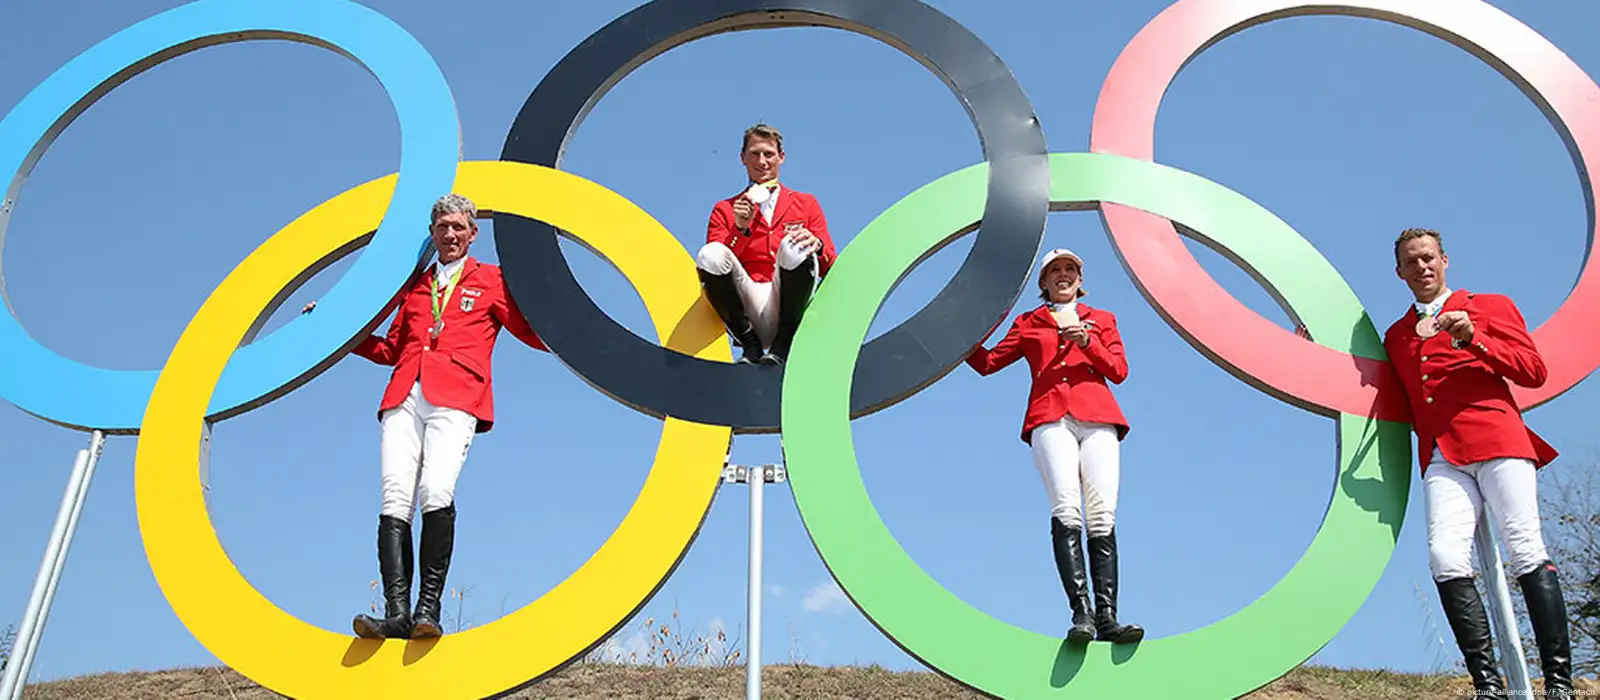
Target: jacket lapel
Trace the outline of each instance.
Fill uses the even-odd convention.
[[[780,184],[777,203],[774,209],[771,225],[771,229],[776,233],[780,234],[784,231],[782,225],[783,217],[793,204],[794,200],[792,191]]]
[[[1423,339],[1416,332],[1417,323],[1421,320],[1414,303],[1409,305],[1407,311],[1401,319],[1407,342],[1414,343]]]
[[[475,258],[468,256],[464,262],[459,279],[451,299],[446,301],[458,315],[468,312],[462,308],[462,300],[465,296],[465,289],[470,285],[470,281],[474,274],[481,265]]]

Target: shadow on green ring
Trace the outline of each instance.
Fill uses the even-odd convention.
[[[912,193],[879,216],[846,247],[814,299],[794,342],[782,390],[782,431],[791,487],[806,529],[826,566],[853,603],[897,645],[935,671],[981,692],[1004,698],[1138,697],[1235,698],[1272,682],[1312,656],[1337,634],[1371,593],[1393,552],[1406,509],[1411,461],[1410,424],[1337,414],[1335,484],[1326,512],[1312,543],[1288,574],[1251,605],[1206,627],[1133,645],[1068,646],[1062,637],[1042,635],[993,618],[956,597],[923,571],[895,541],[867,495],[854,450],[849,415],[850,388],[859,349],[883,300],[915,265],[973,228],[982,213],[988,166],[980,164],[952,173]],[[1194,174],[1145,161],[1107,154],[1051,154],[1051,197],[1054,209],[1091,208],[1101,201],[1125,205],[1168,218],[1243,265],[1277,293],[1316,338],[1344,339],[1342,349],[1382,347],[1353,292],[1317,250],[1284,222],[1245,197]]]

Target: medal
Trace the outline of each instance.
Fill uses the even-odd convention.
[[[1430,338],[1438,333],[1439,329],[1435,317],[1431,316],[1427,316],[1417,322],[1416,329],[1417,335],[1425,339]]]
[[[758,206],[765,204],[773,195],[772,188],[776,186],[776,180],[765,183],[752,184],[746,192],[746,197]]]
[[[444,321],[441,319],[437,319],[430,330],[430,336],[436,341],[440,336],[444,326]]]

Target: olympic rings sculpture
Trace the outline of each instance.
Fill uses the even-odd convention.
[[[1496,67],[1538,104],[1565,138],[1585,188],[1592,247],[1596,221],[1586,157],[1600,147],[1600,86],[1539,34],[1480,0],[1348,0],[1337,6],[1292,0],[1178,0],[1146,25],[1113,64],[1096,106],[1089,153],[1050,153],[1026,95],[992,51],[953,20],[916,0],[652,0],[610,23],[569,53],[530,94],[496,162],[462,162],[450,89],[428,54],[402,27],[348,0],[197,0],[124,29],[65,64],[0,120],[0,163],[15,173],[0,211],[0,236],[26,176],[55,136],[100,96],[139,72],[201,46],[262,38],[289,38],[331,48],[367,66],[387,89],[402,123],[401,171],[339,194],[267,239],[205,300],[160,371],[110,371],[71,363],[32,341],[10,313],[0,318],[0,397],[49,422],[138,436],[136,499],[146,554],[167,601],[192,634],[221,660],[275,692],[298,698],[404,692],[443,697],[493,697],[523,687],[583,655],[626,622],[663,584],[691,545],[711,502],[733,433],[783,431],[791,483],[805,526],[825,564],[856,606],[903,649],[937,671],[982,692],[1002,697],[1143,696],[1179,689],[1190,697],[1234,697],[1258,688],[1303,662],[1331,639],[1367,597],[1391,555],[1404,515],[1411,471],[1408,413],[1371,320],[1336,270],[1284,221],[1224,186],[1153,162],[1153,125],[1162,94],[1188,59],[1234,32],[1291,15],[1350,14],[1403,24],[1452,42]],[[1011,311],[1040,249],[1048,210],[1098,208],[1120,258],[1150,305],[1200,353],[1253,386],[1293,405],[1336,419],[1339,451],[1336,487],[1318,534],[1297,565],[1255,604],[1205,628],[1124,649],[1098,643],[1081,649],[991,618],[940,587],[894,542],[866,494],[852,446],[850,421],[903,400],[947,373]],[[311,627],[271,604],[239,574],[214,536],[198,479],[202,427],[270,402],[317,376],[380,323],[393,295],[425,259],[428,241],[404,232],[445,191],[462,191],[493,216],[507,282],[528,319],[564,363],[609,396],[665,421],[655,464],[629,515],[596,554],[550,593],[493,623],[426,643],[361,640]],[[653,56],[706,35],[777,26],[827,26],[858,32],[896,46],[936,72],[970,113],[986,161],[937,179],[887,209],[847,245],[811,304],[786,367],[734,366],[717,316],[700,296],[691,258],[664,228],[622,196],[558,168],[565,142],[605,90]],[[1564,305],[1533,334],[1546,355],[1550,379],[1541,390],[1513,389],[1529,409],[1564,393],[1600,365],[1592,319],[1600,309],[1592,256]],[[578,240],[618,267],[642,295],[662,345],[637,337],[606,317],[575,281],[556,244],[557,233]],[[917,262],[981,225],[968,261],[926,309],[864,347],[867,328],[883,299]],[[1247,309],[1213,281],[1182,245],[1179,234],[1196,238],[1252,272],[1316,340],[1304,341]],[[245,346],[289,291],[357,248],[360,257],[309,315]],[[674,390],[710,379],[734,388],[724,396]]]

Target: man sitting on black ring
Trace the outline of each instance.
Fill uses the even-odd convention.
[[[815,287],[834,262],[836,254],[821,206],[813,195],[778,185],[779,169],[785,158],[780,131],[759,123],[744,132],[741,156],[749,181],[748,189],[715,204],[708,223],[707,242],[697,254],[697,267],[705,295],[743,351],[738,363],[778,365],[786,359],[795,333]]]

